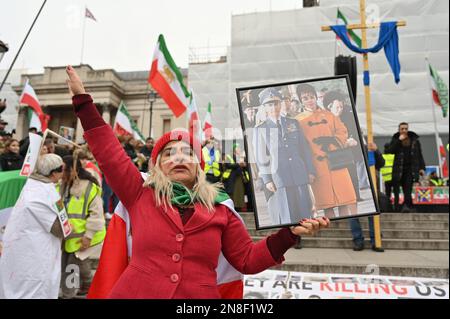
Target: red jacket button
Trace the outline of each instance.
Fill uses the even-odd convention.
[[[179,281],[179,277],[178,274],[172,274],[170,277],[171,282],[175,283]]]
[[[177,253],[176,253],[172,255],[172,260],[175,262],[179,262],[181,259],[181,255]]]
[[[176,237],[176,241],[178,242],[182,242],[184,239],[184,235],[180,233],[181,234],[177,234]]]

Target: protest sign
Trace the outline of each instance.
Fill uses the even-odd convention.
[[[251,299],[364,299],[449,299],[449,279],[423,278],[345,274],[333,274],[311,273],[280,271],[268,270],[255,275],[246,275],[244,279],[244,299]]]

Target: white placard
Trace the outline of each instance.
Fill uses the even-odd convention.
[[[20,173],[21,176],[30,176],[34,169],[40,153],[40,150],[43,138],[39,135],[33,133],[29,133],[30,144]]]

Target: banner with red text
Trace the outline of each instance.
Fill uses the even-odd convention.
[[[310,273],[267,270],[255,275],[246,275],[244,279],[244,299],[449,299],[449,279],[402,277],[371,275]]]

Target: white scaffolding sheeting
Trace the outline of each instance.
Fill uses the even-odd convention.
[[[359,0],[321,0],[321,7],[308,8],[288,11],[255,13],[232,16],[232,40],[226,63],[189,65],[189,82],[199,96],[198,103],[203,115],[208,101],[219,107],[212,112],[218,127],[222,130],[226,127],[240,127],[235,88],[261,84],[265,84],[320,77],[332,76],[334,72],[335,38],[333,32],[321,32],[321,26],[335,24],[338,5],[351,23],[359,23]],[[383,51],[370,55],[369,61],[371,73],[372,103],[374,134],[378,136],[390,135],[397,130],[398,122],[405,121],[411,123],[411,129],[420,134],[433,134],[430,90],[425,65],[425,56],[429,59],[444,80],[448,85],[449,45],[449,2],[445,0],[370,0],[368,4],[368,22],[406,20],[408,26],[399,28],[401,73],[401,83],[396,85]],[[361,125],[364,131],[366,123],[362,75],[362,59],[358,55],[358,86],[357,109]],[[438,129],[442,133],[449,133],[448,120],[439,115]],[[368,30],[368,46],[374,45],[378,38],[378,30]],[[344,54],[350,53],[344,48]]]
[[[302,79],[330,76],[334,73],[335,35],[331,32],[321,32],[321,26],[335,24],[338,4],[351,23],[359,23],[359,1],[323,0],[320,7],[308,8],[298,10],[237,15],[232,17],[232,42],[230,62],[230,98],[229,103],[234,121],[238,117],[234,88]],[[433,134],[430,90],[427,79],[428,74],[425,67],[425,57],[429,58],[444,80],[448,84],[449,42],[449,2],[442,0],[421,1],[417,0],[378,1],[372,0],[368,7],[369,21],[378,21],[407,20],[407,26],[399,28],[400,46],[400,60],[402,68],[400,85],[396,85],[383,51],[370,55],[373,120],[375,135],[390,135],[397,130],[398,122],[405,121],[411,123],[411,129],[421,134]],[[362,75],[363,69],[361,55],[357,59],[359,69],[357,107],[360,122],[364,131],[366,123]],[[448,120],[439,116],[438,128],[440,132],[449,132]],[[369,46],[374,45],[378,38],[378,30],[369,30],[368,35]]]
[[[190,64],[188,72],[188,86],[193,89],[200,117],[203,123],[209,101],[212,105],[212,125],[217,128],[224,134],[224,128],[229,127],[226,122],[231,118],[230,109],[228,104],[229,98],[228,94],[230,81],[229,78],[229,64],[226,62],[214,63],[204,63]]]

